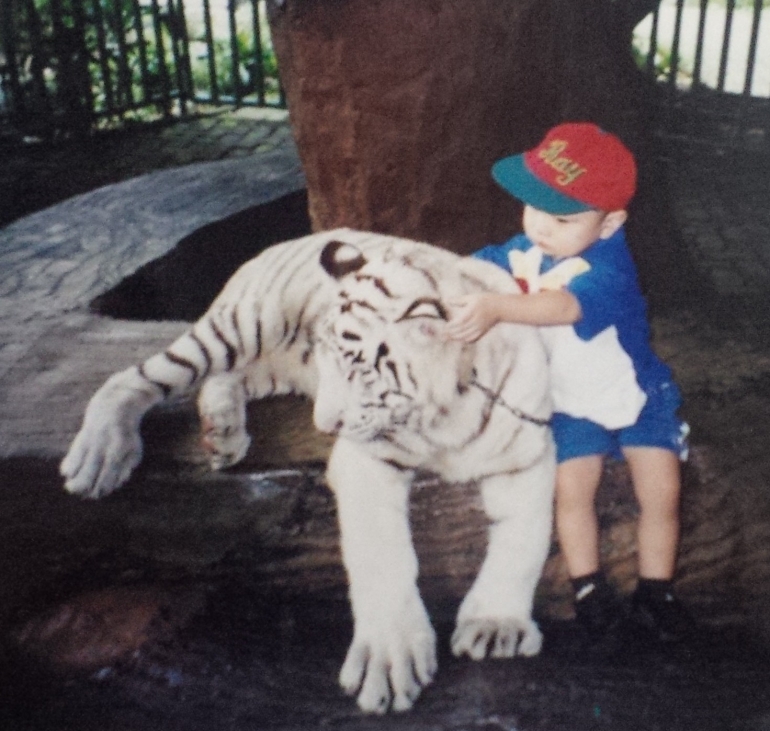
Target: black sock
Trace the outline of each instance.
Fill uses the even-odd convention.
[[[639,599],[652,602],[662,602],[671,601],[673,597],[672,584],[672,580],[668,579],[652,579],[640,577],[635,592],[636,597]]]
[[[575,601],[580,601],[588,596],[598,589],[603,589],[606,585],[604,577],[601,571],[597,571],[583,576],[573,578],[570,580],[575,594]]]

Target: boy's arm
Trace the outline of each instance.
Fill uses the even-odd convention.
[[[498,322],[507,322],[540,326],[573,324],[581,319],[582,313],[580,303],[574,295],[564,289],[556,291],[543,291],[527,295],[515,294],[483,293],[465,296],[451,303],[451,318],[446,331],[449,338],[466,342],[473,342],[479,338]]]

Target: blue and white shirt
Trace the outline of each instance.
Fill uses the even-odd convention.
[[[640,289],[636,268],[621,227],[611,238],[598,240],[579,256],[559,259],[546,255],[522,233],[502,244],[487,246],[472,255],[496,264],[512,273],[524,293],[563,289],[573,294],[580,302],[582,318],[573,325],[540,327],[549,352],[552,392],[555,411],[596,422],[613,431],[635,423],[647,398],[645,392],[671,380],[671,371],[651,349],[646,303]]]

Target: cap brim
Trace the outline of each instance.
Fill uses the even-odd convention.
[[[524,203],[540,210],[556,215],[568,215],[593,210],[592,207],[559,192],[536,177],[529,169],[522,154],[504,158],[496,162],[492,168],[492,176],[499,185],[512,195]]]

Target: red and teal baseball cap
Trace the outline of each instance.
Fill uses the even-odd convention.
[[[637,169],[634,156],[618,137],[603,130],[593,123],[571,122],[553,127],[538,146],[521,154],[501,159],[492,166],[492,176],[501,187],[526,204],[555,215],[566,215],[592,210],[611,211],[627,209],[636,191]]]

